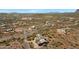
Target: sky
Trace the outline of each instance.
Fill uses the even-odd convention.
[[[77,10],[75,9],[0,9],[0,13],[56,13],[54,12],[59,13],[71,12],[75,12]]]

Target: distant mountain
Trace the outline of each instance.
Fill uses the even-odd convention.
[[[79,9],[78,9],[75,11],[79,13]]]

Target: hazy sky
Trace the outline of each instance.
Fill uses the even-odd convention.
[[[56,12],[60,13],[67,12],[75,12],[75,9],[0,9],[0,13],[14,13],[12,12],[21,13],[47,13]]]

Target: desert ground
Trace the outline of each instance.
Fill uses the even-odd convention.
[[[0,13],[0,49],[78,49],[79,47],[79,13],[53,13],[37,14],[27,14],[23,13],[25,14],[19,13]]]

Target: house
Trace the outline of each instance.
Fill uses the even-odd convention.
[[[20,28],[15,28],[15,30],[13,31],[18,32],[23,32],[23,28],[22,28],[18,27]]]
[[[65,29],[57,29],[57,33],[60,34],[65,34],[66,33]]]

